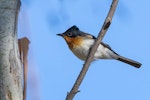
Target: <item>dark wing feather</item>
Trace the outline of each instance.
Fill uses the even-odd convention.
[[[118,55],[115,51],[113,51],[109,45],[102,42],[101,43],[102,45],[107,48],[114,52],[114,53]]]
[[[85,37],[93,39],[96,39],[96,37],[92,35],[87,33],[82,32],[78,35]],[[113,51],[109,45],[102,42],[101,43],[102,45],[107,48],[114,52],[115,54],[120,55],[118,54],[114,51]]]

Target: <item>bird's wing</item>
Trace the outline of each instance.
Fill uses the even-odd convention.
[[[81,36],[85,37],[96,40],[96,37],[92,35],[87,33],[81,32],[80,36],[81,34]],[[113,51],[109,45],[102,42],[101,43],[102,45],[107,48],[114,52],[115,54],[120,55],[118,54],[114,51]]]
[[[102,45],[107,48],[114,52],[114,53],[118,55],[115,51],[111,49],[111,47],[109,45],[102,42],[101,43]]]

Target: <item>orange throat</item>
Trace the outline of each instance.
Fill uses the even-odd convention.
[[[64,38],[66,41],[68,45],[71,50],[77,46],[80,46],[82,42],[82,37],[79,36],[75,37],[70,37],[64,36]]]

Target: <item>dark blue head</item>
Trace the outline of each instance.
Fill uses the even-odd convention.
[[[94,38],[95,40],[95,37],[89,34],[83,32],[79,30],[79,28],[75,25],[74,25],[71,27],[63,33],[62,34],[58,34],[56,35],[62,36],[73,37],[71,38],[79,36],[90,38]]]
[[[79,36],[81,32],[77,26],[74,25],[71,27],[63,33],[62,34],[58,34],[56,35],[63,36],[74,37]]]

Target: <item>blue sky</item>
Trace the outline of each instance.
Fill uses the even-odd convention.
[[[20,14],[19,18],[19,22],[18,33],[19,37],[27,36],[31,40],[29,55],[28,59],[29,63],[28,87],[27,96],[28,100],[64,100],[68,91],[71,89],[81,69],[84,62],[75,57],[71,51],[68,48],[64,40],[56,35],[57,33],[61,33],[73,25],[76,25],[83,31],[97,36],[108,12],[111,2],[111,0],[45,0],[23,0]],[[84,80],[79,89],[81,91],[75,96],[74,100],[150,100],[150,77],[150,67],[149,58],[150,44],[149,34],[150,30],[149,26],[150,20],[149,5],[150,1],[146,0],[141,1],[139,0],[120,0],[114,16],[112,24],[103,40],[103,41],[111,46],[113,50],[120,54],[124,56],[138,61],[143,64],[141,68],[137,69],[121,62],[113,60],[99,60],[92,63],[86,76]]]

